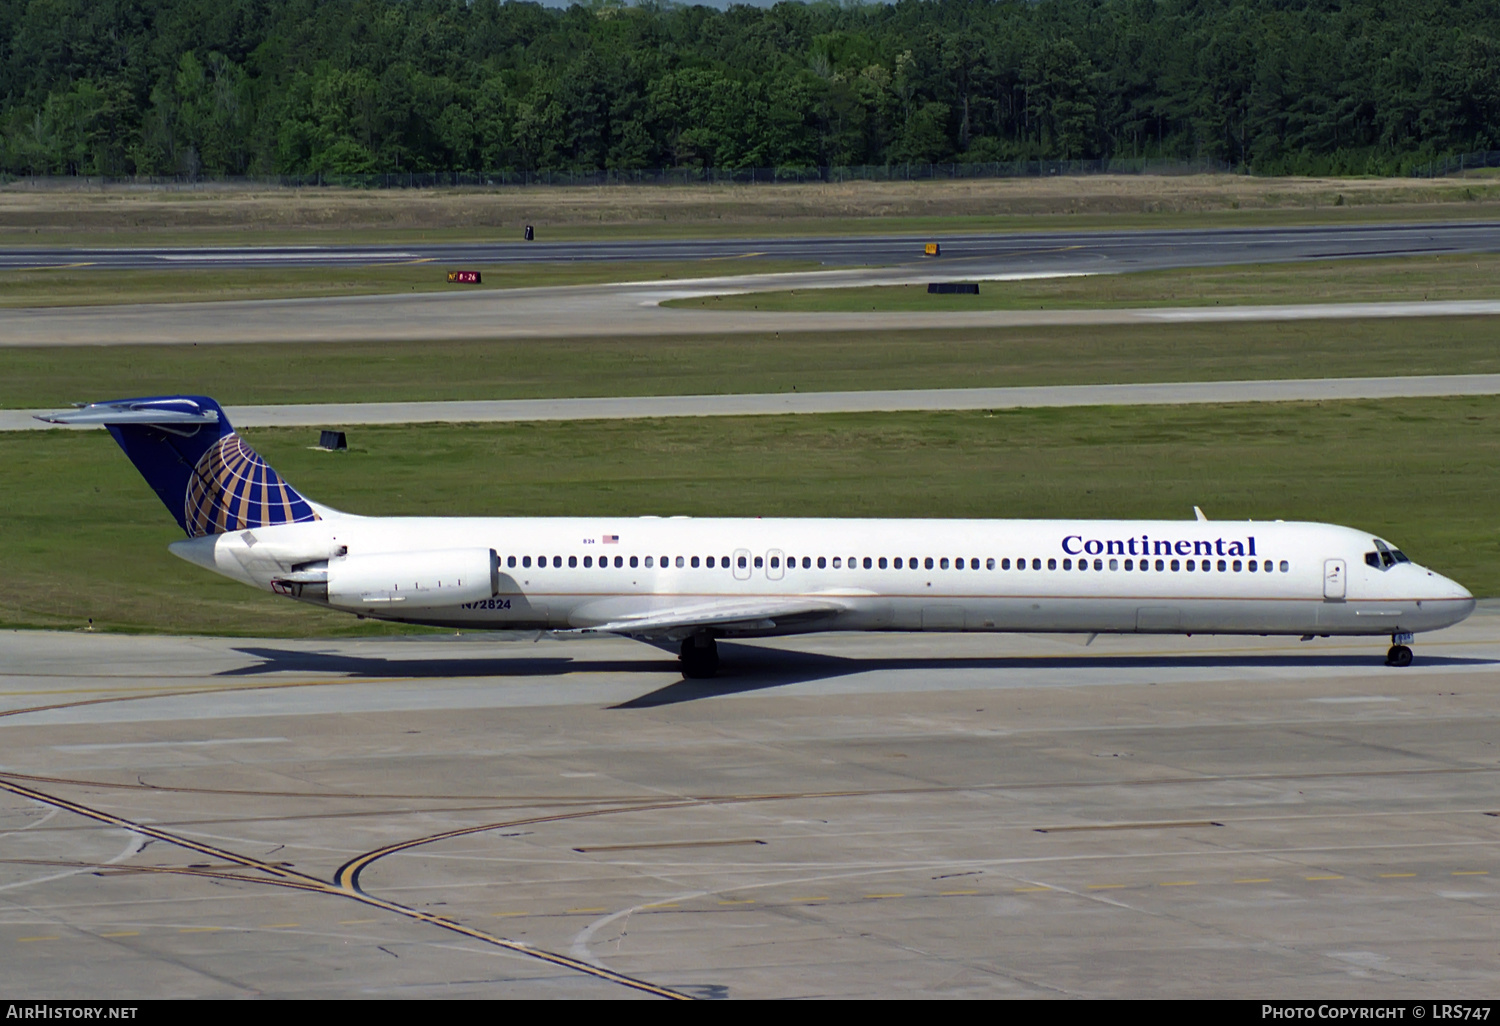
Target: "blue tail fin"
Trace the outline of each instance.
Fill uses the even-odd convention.
[[[101,424],[107,429],[190,537],[320,519],[317,511],[235,433],[223,411],[213,399],[197,396],[167,396],[102,402],[42,418],[60,424]]]

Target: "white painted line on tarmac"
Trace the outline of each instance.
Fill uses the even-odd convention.
[[[343,261],[348,260],[366,260],[371,263],[418,257],[417,253],[405,252],[381,252],[369,253],[353,251],[339,251],[282,253],[233,251],[224,253],[199,252],[188,254],[153,254],[153,258],[161,261],[198,263],[215,262],[243,262],[284,263],[293,258],[301,265],[310,260]]]
[[[290,743],[289,739],[284,737],[255,737],[201,740],[119,743],[97,743],[58,745],[49,746],[52,751],[97,751],[123,749],[138,749],[213,746],[247,744],[263,744]]]

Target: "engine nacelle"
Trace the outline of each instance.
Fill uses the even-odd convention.
[[[493,549],[450,549],[346,556],[329,560],[327,572],[327,600],[330,605],[347,609],[372,609],[384,607],[425,608],[448,606],[489,598],[499,591],[499,562]]]

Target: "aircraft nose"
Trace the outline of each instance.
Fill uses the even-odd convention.
[[[1439,578],[1442,582],[1449,590],[1449,595],[1453,598],[1461,600],[1466,600],[1472,603],[1474,598],[1471,592],[1459,583],[1451,579],[1439,575]]]
[[[1434,597],[1442,602],[1445,609],[1450,610],[1461,620],[1471,614],[1476,606],[1476,600],[1470,591],[1458,582],[1436,573],[1432,573]]]

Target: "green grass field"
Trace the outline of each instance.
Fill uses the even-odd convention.
[[[820,269],[816,261],[774,261],[755,258],[664,262],[589,262],[480,265],[449,265],[427,261],[348,267],[184,269],[180,271],[100,269],[74,265],[0,272],[0,307],[36,307],[302,298],[418,292],[459,291],[660,280],[744,273],[769,273]],[[448,270],[479,270],[482,281],[477,285],[453,285],[445,280]]]
[[[246,436],[287,479],[316,500],[359,514],[499,515],[638,514],[1002,517],[1190,517],[1195,503],[1214,518],[1312,519],[1360,526],[1398,543],[1415,559],[1457,579],[1480,595],[1500,595],[1500,544],[1493,471],[1500,456],[1500,398],[907,414],[361,428],[346,455],[311,451],[309,430],[256,430]],[[269,636],[316,636],[393,630],[260,594],[177,560],[165,548],[181,534],[154,495],[104,432],[0,433],[0,627],[77,628],[92,616],[99,629]]]
[[[1500,254],[1477,254],[1390,259],[1325,261],[1185,269],[1006,282],[981,282],[979,295],[929,295],[925,285],[764,292],[668,301],[665,306],[719,310],[822,312],[1078,309],[1133,307],[1491,299],[1500,298]],[[932,260],[930,274],[933,281],[965,281],[965,262]]]
[[[348,245],[513,241],[521,247],[521,225],[534,222],[541,242],[707,238],[763,238],[866,234],[944,237],[971,233],[1282,226],[1492,220],[1500,216],[1500,184],[1487,180],[1247,179],[1237,176],[1210,176],[1179,188],[1174,179],[1132,178],[1128,181],[1081,178],[950,182],[852,183],[843,186],[565,187],[518,190],[288,190],[266,203],[247,202],[235,192],[149,197],[161,201],[128,203],[124,211],[74,202],[67,195],[34,197],[38,211],[0,191],[0,244],[8,246],[130,246]]]
[[[1452,373],[1500,372],[1500,320],[1458,317],[1393,320],[1053,328],[839,334],[353,344],[0,348],[0,408],[36,408],[109,398],[182,392],[211,395],[225,404],[380,401],[839,390]]]

